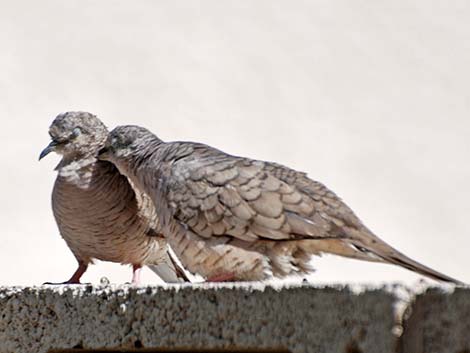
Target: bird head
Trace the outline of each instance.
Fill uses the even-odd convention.
[[[126,125],[124,126],[118,126],[109,133],[102,149],[99,150],[98,154],[98,158],[102,160],[109,160],[107,161],[115,162],[121,159],[125,159],[130,156],[133,152],[142,148],[150,138],[155,136],[145,128],[133,125]]]
[[[71,159],[71,160],[96,154],[103,145],[106,139],[108,132],[105,125],[93,114],[86,112],[67,112],[59,115],[55,118],[49,129],[49,134],[51,138],[51,142],[41,153],[39,157],[40,160],[52,151],[62,155],[66,159]]]
[[[98,159],[111,162],[119,169],[121,173],[128,176],[138,160],[145,158],[145,156],[153,150],[153,146],[158,145],[161,141],[155,135],[145,128],[133,125],[126,125],[124,126],[118,126],[109,133],[103,148],[100,149],[98,153]]]

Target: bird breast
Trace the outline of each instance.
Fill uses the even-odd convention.
[[[87,262],[94,258],[99,260],[126,263],[141,263],[152,260],[166,250],[165,246],[158,237],[149,237],[147,233],[155,221],[155,213],[150,202],[143,197],[137,198],[130,184],[110,163],[99,162],[94,165],[78,171],[67,170],[65,174],[59,172],[52,195],[52,201],[53,211],[61,234],[75,255]]]

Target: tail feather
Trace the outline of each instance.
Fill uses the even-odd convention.
[[[169,283],[174,283],[191,282],[184,271],[174,258],[170,250],[167,250],[164,260],[157,264],[153,265],[148,265],[148,267],[160,277],[164,282]]]
[[[404,254],[398,253],[400,255],[384,258],[386,262],[389,262],[397,265],[412,271],[416,272],[433,279],[444,282],[451,283],[458,285],[465,285],[465,283],[430,268],[405,256]]]
[[[352,237],[348,240],[357,248],[362,249],[375,255],[381,259],[381,262],[386,263],[394,264],[412,271],[423,275],[435,280],[460,285],[465,285],[465,283],[432,269],[410,258],[394,248],[367,230],[357,231],[355,230],[351,232]]]
[[[328,239],[314,240],[307,240],[302,242],[302,247],[307,253],[321,255],[322,253],[327,254],[331,254],[344,257],[360,260],[372,262],[383,262],[382,258],[377,256],[366,250],[349,243],[345,239],[341,239],[327,238]]]

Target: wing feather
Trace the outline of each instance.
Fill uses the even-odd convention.
[[[165,173],[160,177],[165,181],[158,187],[166,189],[158,191],[165,197],[162,202],[170,207],[172,216],[202,237],[221,236],[229,236],[250,242],[260,239],[286,240],[291,239],[312,239],[331,237],[331,231],[335,221],[325,214],[325,209],[337,206],[337,200],[319,183],[308,184],[305,174],[266,162],[231,156],[217,150],[205,146],[193,149],[193,153],[173,161],[169,161],[168,168],[161,168]]]

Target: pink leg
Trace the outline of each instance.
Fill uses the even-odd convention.
[[[86,272],[88,265],[80,261],[79,262],[79,266],[75,272],[69,280],[64,282],[55,283],[47,282],[43,284],[53,285],[70,284],[81,284],[80,281],[81,276]]]
[[[140,279],[141,267],[143,266],[139,265],[135,265],[134,263],[133,267],[133,271],[132,284],[135,285],[139,285],[140,283]]]
[[[225,273],[209,277],[206,281],[209,282],[227,282],[235,280],[235,274],[232,272],[228,272],[230,273]]]
[[[85,264],[81,262],[79,262],[79,266],[78,268],[69,280],[63,284],[80,284],[80,280],[82,275],[86,272],[88,266]]]

